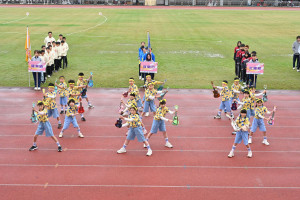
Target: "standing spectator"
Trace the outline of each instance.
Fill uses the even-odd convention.
[[[63,35],[61,34],[59,34],[59,40],[58,38],[57,42],[61,42],[63,39]]]
[[[141,54],[143,54],[143,50],[145,47],[145,42],[141,42],[141,47],[139,49],[139,59],[138,57],[139,63],[139,79],[141,80],[142,79],[142,75],[140,71],[140,64],[141,58]]]
[[[51,77],[52,73],[52,65],[54,64],[54,60],[53,55],[51,52],[50,47],[47,47],[46,49],[45,58],[44,56],[46,63],[46,73],[49,79]]]
[[[53,40],[54,41],[56,40],[54,39],[56,38],[52,37],[52,32],[50,31],[49,30],[48,35],[44,40],[45,45],[48,46],[49,41],[52,45]]]
[[[66,45],[64,45],[65,43],[63,39],[61,42],[61,57],[63,64],[63,69],[68,66],[66,64],[66,60],[67,50]]]
[[[297,72],[300,72],[300,61],[299,63],[300,57],[300,36],[297,36],[296,39],[297,40],[293,43],[292,48],[294,54],[293,55],[293,69],[295,70],[297,66]],[[295,63],[297,62],[297,64]],[[296,67],[295,65],[296,64]]]
[[[247,51],[242,59],[241,75],[241,76],[240,80],[244,83],[248,83],[249,81],[247,77],[246,70],[247,72],[247,64],[252,58],[251,59],[251,54],[248,52]]]
[[[147,53],[145,59],[146,62],[154,62],[154,59],[153,61],[151,53]],[[152,80],[154,79],[154,73],[144,73],[146,74],[143,76],[147,77],[145,76],[150,75]],[[145,80],[146,82],[146,79]]]
[[[146,48],[143,47],[142,50],[143,50],[140,54],[140,62],[144,62],[145,61],[145,57],[147,53],[145,52],[147,51]],[[141,80],[144,80],[145,79],[145,75],[144,74],[146,73],[140,73],[141,77]]]
[[[41,73],[39,72],[31,72],[33,73],[34,83],[35,87],[34,90],[41,90],[40,86],[41,82]],[[38,56],[39,52],[40,51],[36,50],[34,51],[34,55],[31,59],[31,61],[42,61],[42,59]]]
[[[248,74],[249,80],[249,85],[254,87],[255,88],[256,88],[257,76],[257,74]],[[252,51],[251,53],[251,57],[252,59],[248,62],[251,63],[259,63],[256,53],[256,51]]]
[[[66,50],[66,58],[65,56],[66,68],[68,65],[67,55],[68,53],[69,47],[67,42],[66,41],[66,37],[62,37],[62,39],[64,42],[64,43]]]
[[[61,69],[61,56],[60,58],[61,53],[61,49],[60,42],[56,42],[56,46],[55,50],[56,56],[54,59],[55,67],[55,71],[56,73],[59,69],[60,67]]]
[[[149,48],[149,49],[151,53],[151,57],[153,61],[154,63],[155,61],[155,56],[153,52],[152,53],[152,48]]]
[[[237,76],[237,60],[236,55],[239,50],[240,50],[240,46],[242,43],[243,42],[239,41],[238,40],[237,45],[234,49],[234,57],[233,58],[235,62],[235,73]]]
[[[236,53],[236,64],[237,62],[236,69],[236,73],[237,71],[236,77],[237,75],[240,79],[241,67],[241,61],[243,57],[245,54],[244,47],[245,49],[245,44],[241,44],[240,46],[240,50]]]

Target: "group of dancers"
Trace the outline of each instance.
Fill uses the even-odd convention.
[[[262,144],[267,146],[271,144],[267,141],[267,133],[265,124],[264,120],[267,120],[269,125],[273,125],[274,121],[274,113],[276,110],[276,105],[272,111],[269,111],[264,104],[268,100],[267,95],[265,90],[261,93],[256,93],[256,88],[253,86],[248,87],[244,87],[239,84],[240,78],[236,77],[230,89],[228,86],[228,81],[226,80],[222,81],[222,86],[213,86],[215,98],[221,97],[221,102],[218,113],[214,118],[217,119],[221,119],[222,110],[230,120],[231,118],[231,125],[233,126],[234,132],[231,134],[235,134],[235,140],[233,144],[232,148],[227,157],[232,158],[237,145],[243,142],[246,147],[248,152],[247,157],[250,158],[252,157],[252,152],[249,144],[253,143],[253,134],[258,129],[263,132],[263,139]],[[238,117],[234,120],[233,110],[240,110]],[[242,92],[244,98],[240,101],[239,97]],[[266,117],[265,114],[270,114],[273,113],[273,115],[269,117]],[[250,121],[251,116],[253,120],[251,125]],[[220,95],[216,90],[221,90]]]

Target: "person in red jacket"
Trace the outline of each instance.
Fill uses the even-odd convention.
[[[245,44],[241,44],[240,49],[236,54],[236,58],[237,62],[236,60],[237,63],[236,68],[237,72],[236,77],[237,75],[240,79],[241,73],[241,63],[242,59],[245,54],[244,47],[245,49]]]
[[[234,54],[233,58],[235,62],[235,73],[237,76],[237,66],[236,68],[237,65],[236,54],[240,49],[240,45],[242,44],[240,40],[239,42],[238,40],[237,45],[234,49]]]
[[[241,76],[240,80],[245,84],[250,81],[248,80],[247,79],[246,68],[247,64],[251,59],[251,54],[248,52],[247,51],[242,59],[241,64],[242,62],[241,66],[242,64],[241,71]]]

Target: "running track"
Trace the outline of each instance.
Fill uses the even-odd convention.
[[[246,158],[247,151],[243,145],[238,146],[234,158],[230,159],[227,156],[231,148],[234,138],[231,134],[232,129],[228,119],[224,117],[220,120],[214,120],[212,116],[216,114],[220,99],[213,99],[211,90],[180,90],[172,89],[167,95],[167,104],[171,108],[178,103],[180,124],[178,127],[167,125],[170,142],[174,145],[173,149],[164,148],[164,141],[161,134],[152,137],[150,141],[153,152],[152,157],[145,157],[146,151],[138,141],[130,142],[126,154],[119,155],[115,152],[121,147],[125,138],[126,129],[119,129],[114,127],[121,93],[126,89],[90,89],[88,94],[95,108],[91,110],[85,109],[86,122],[78,121],[85,138],[77,138],[76,129],[69,128],[60,142],[64,151],[58,154],[56,144],[44,136],[39,137],[38,142],[39,150],[29,153],[28,148],[32,145],[32,141],[37,125],[30,123],[31,103],[41,98],[41,92],[36,92],[26,88],[0,88],[1,127],[0,132],[0,193],[3,199],[44,199],[103,199],[107,200],[116,199],[144,200],[153,199],[204,199],[208,200],[222,199],[226,200],[237,199],[259,199],[284,199],[295,200],[300,198],[300,136],[299,132],[300,96],[300,91],[268,91],[270,101],[266,103],[267,108],[272,108],[274,104],[278,106],[275,125],[267,127],[269,138],[270,146],[261,145],[262,137],[260,131],[255,134],[252,146],[253,158]],[[56,121],[52,117],[50,120],[56,137],[59,133]],[[153,117],[144,117],[144,123],[149,131]]]

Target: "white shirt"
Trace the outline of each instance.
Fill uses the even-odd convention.
[[[67,55],[69,48],[68,44],[65,42],[64,44],[66,47],[66,55]]]
[[[44,40],[45,45],[47,46],[48,42],[50,42],[52,46],[52,43],[52,42],[56,40],[54,39],[56,38],[52,37],[50,39],[48,35]]]
[[[61,45],[61,56],[66,56],[67,54],[67,49],[65,45]]]

